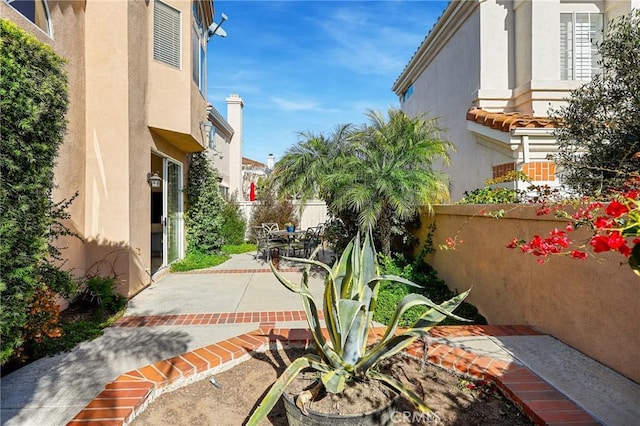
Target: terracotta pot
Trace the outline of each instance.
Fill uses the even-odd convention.
[[[347,426],[385,426],[393,424],[393,415],[395,411],[395,405],[399,398],[397,395],[389,404],[372,411],[366,413],[345,415],[322,413],[308,409],[308,416],[303,414],[295,404],[292,398],[285,391],[283,398],[289,426],[338,426],[342,425]]]

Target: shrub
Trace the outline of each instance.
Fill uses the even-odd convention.
[[[237,192],[225,200],[221,213],[222,219],[221,234],[226,244],[236,245],[243,244],[246,230],[246,221],[243,216],[237,201]]]
[[[219,265],[229,259],[228,254],[207,254],[195,252],[190,252],[183,260],[171,263],[171,272],[182,272],[197,269],[201,269]]]
[[[379,261],[382,275],[396,275],[418,284],[421,288],[412,287],[398,282],[386,281],[381,284],[374,320],[387,325],[392,319],[398,305],[406,295],[414,293],[422,295],[437,303],[441,303],[453,297],[457,293],[450,291],[445,282],[438,277],[436,271],[429,265],[421,261],[415,261],[411,263],[403,256],[388,257],[380,254]],[[463,302],[458,309],[459,315],[472,321],[477,324],[486,324],[486,320],[473,305]],[[425,307],[413,307],[404,313],[399,325],[407,326],[415,322],[425,311]],[[443,325],[458,324],[462,323],[452,318],[447,318],[442,323]]]
[[[38,266],[47,255],[47,238],[53,221],[52,212],[54,205],[51,198],[54,179],[54,163],[63,140],[66,126],[65,116],[68,103],[67,80],[64,61],[51,48],[25,32],[8,20],[0,19],[1,46],[0,65],[0,131],[1,137],[0,174],[3,180],[0,189],[0,263],[2,270],[0,277],[0,295],[2,302],[0,309],[0,363],[4,363],[21,343],[23,329],[27,320],[27,305],[33,299],[34,291],[39,287]]]
[[[284,229],[284,224],[288,222],[295,223],[294,206],[288,199],[279,199],[272,182],[268,179],[259,182],[256,198],[256,203],[252,213],[251,226],[259,226],[263,223],[278,223],[279,227]]]
[[[116,283],[115,278],[111,277],[94,276],[87,278],[85,291],[83,298],[96,305],[99,309],[110,313],[114,313],[124,308],[126,305],[127,300],[124,296],[117,294],[115,289]]]
[[[184,191],[187,196],[188,204],[185,220],[186,225],[187,253],[197,253],[214,254],[223,244],[222,229],[223,218],[221,212],[225,201],[219,191],[217,173],[212,167],[207,157],[203,152],[191,154],[188,176],[188,183]]]

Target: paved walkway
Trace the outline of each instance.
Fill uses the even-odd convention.
[[[298,296],[284,289],[275,279],[265,264],[255,260],[252,253],[235,256],[223,265],[196,273],[169,274],[153,284],[130,301],[125,316],[99,338],[83,343],[70,352],[37,361],[3,378],[0,413],[3,425],[125,425],[152,400],[161,393],[230,367],[248,358],[251,350],[261,350],[276,342],[309,344],[309,336]],[[465,327],[440,327],[433,330],[427,355],[432,362],[474,376],[493,380],[539,424],[573,424],[635,425],[640,417],[640,386],[554,339],[526,326],[469,326]],[[323,286],[321,275],[311,275],[311,292],[320,297]],[[300,274],[282,263],[284,273],[297,281]],[[422,347],[418,345],[412,348],[413,355],[422,356]]]

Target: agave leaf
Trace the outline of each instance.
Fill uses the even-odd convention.
[[[343,287],[343,283],[351,280],[353,273],[352,266],[348,259],[351,255],[354,249],[354,241],[352,240],[347,246],[343,252],[340,258],[334,265],[330,276],[333,277],[334,283],[338,292],[342,298],[347,298],[342,291]]]
[[[424,413],[428,413],[432,412],[432,411],[415,392],[408,388],[402,383],[395,379],[387,375],[374,371],[370,371],[367,376],[385,383],[389,386],[397,391],[404,397],[408,400],[419,410]]]
[[[360,257],[361,255],[360,238],[359,232],[354,239],[354,245],[351,253],[347,256],[343,256],[351,271],[351,275],[349,280],[343,280],[340,292],[340,297],[343,299],[350,299],[354,298],[354,287],[359,283],[361,271],[360,268]]]
[[[282,274],[271,264],[272,271],[278,280],[287,288],[291,291],[302,295],[302,301],[311,333],[317,349],[325,358],[329,362],[337,356],[327,344],[326,340],[322,332],[322,327],[318,315],[317,307],[314,299],[308,288],[308,274],[303,274],[302,285],[296,285]]]
[[[278,401],[284,391],[287,387],[303,369],[309,367],[321,371],[327,371],[327,366],[323,364],[321,360],[318,356],[311,354],[306,354],[294,360],[274,383],[251,416],[247,423],[247,426],[256,425],[268,414]]]
[[[334,348],[338,353],[342,353],[342,339],[340,335],[341,327],[341,321],[339,312],[338,293],[334,280],[329,276],[325,284],[323,300],[323,309],[325,317],[325,323],[329,336]]]
[[[323,374],[321,378],[323,384],[328,392],[336,394],[342,392],[345,387],[347,374],[343,371],[334,369]]]
[[[446,316],[453,316],[453,317],[470,323],[471,320],[466,319],[450,314],[446,315],[435,309],[430,309],[421,315],[421,316],[414,324],[411,328],[420,329],[427,327],[430,328],[438,324],[446,318]],[[470,289],[440,304],[439,307],[450,313],[457,308],[466,298],[471,290]]]
[[[441,321],[447,316],[463,321],[470,321],[451,313],[467,296],[470,290],[469,290],[439,305],[436,304],[424,296],[416,294],[410,294],[404,297],[399,304],[378,345],[379,346],[383,345],[394,333],[403,314],[412,307],[425,305],[432,308],[424,313],[421,317],[412,327],[419,329],[426,328],[425,333],[428,329],[429,324],[425,319],[425,323],[419,323],[420,319],[427,318],[431,320],[439,319],[434,325]],[[377,351],[377,348],[372,349]]]
[[[382,360],[400,352],[415,342],[420,337],[426,333],[418,329],[414,331],[408,331],[400,335],[392,337],[392,338],[384,342],[378,344],[364,355],[354,367],[354,371],[361,373],[366,373],[373,367]]]
[[[368,282],[375,277],[377,273],[376,266],[376,256],[373,244],[371,232],[368,232],[365,237],[360,256],[359,269],[360,267],[358,285],[354,287],[353,291],[356,292],[353,296],[359,295],[361,298],[364,294],[364,289]]]
[[[381,275],[377,277],[375,277],[375,279],[380,280],[385,280],[392,281],[418,288],[422,288],[423,287],[409,280],[399,276],[393,275]]]
[[[358,301],[354,300],[349,300],[341,299],[338,303],[338,313],[339,315],[341,328],[337,331],[340,333],[341,341],[341,345],[343,346],[347,338],[348,332],[350,331],[358,313],[364,306]]]
[[[353,302],[353,308],[356,308],[350,322],[345,330],[345,342],[343,348],[342,356],[346,363],[352,366],[358,361],[365,352],[366,346],[366,342],[368,331],[366,309],[364,305],[357,301],[342,301],[345,302]]]
[[[329,274],[331,274],[331,268],[325,263],[313,259],[313,253],[308,259],[295,257],[282,256],[281,258],[285,260],[291,261],[308,265],[315,266],[319,267],[323,269]],[[317,249],[313,252],[315,253],[319,250]]]

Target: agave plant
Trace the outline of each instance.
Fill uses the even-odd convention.
[[[395,275],[380,275],[370,230],[366,235],[361,247],[359,233],[348,245],[339,260],[330,268],[324,263],[314,260],[317,250],[307,259],[287,259],[306,264],[300,285],[296,285],[271,266],[272,271],[280,282],[291,291],[301,295],[310,330],[314,340],[317,354],[306,354],[294,360],[272,386],[248,421],[248,425],[255,425],[269,413],[287,387],[303,369],[309,367],[321,373],[321,384],[328,393],[341,393],[347,382],[355,378],[378,380],[396,391],[414,404],[417,409],[426,413],[432,412],[417,395],[394,378],[381,373],[374,368],[381,361],[402,351],[448,316],[465,321],[451,312],[468,296],[469,290],[439,305],[419,294],[408,294],[401,302],[380,340],[370,347],[366,347],[376,305],[380,281],[389,280],[417,287],[415,283]],[[313,265],[325,269],[327,273],[323,298],[323,308],[328,340],[323,335],[316,302],[308,288],[309,269]],[[399,320],[408,309],[421,305],[429,307],[414,324],[396,335]],[[298,407],[305,411],[304,407],[297,403]]]

